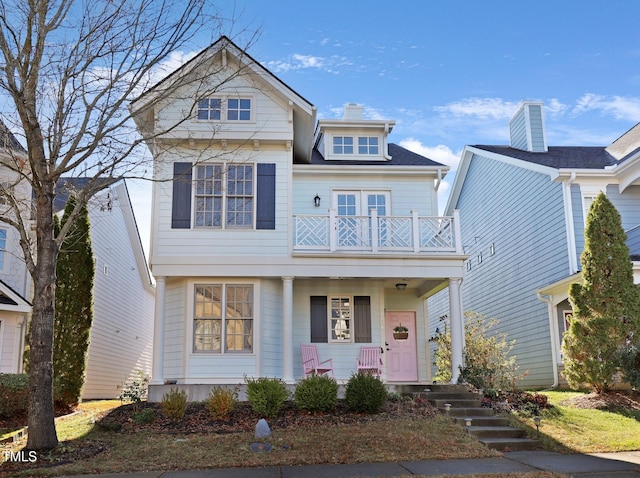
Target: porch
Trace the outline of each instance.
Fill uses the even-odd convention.
[[[293,252],[307,252],[328,253],[337,252],[415,254],[450,253],[463,254],[460,229],[459,213],[455,210],[453,216],[440,217],[434,216],[421,216],[414,209],[409,216],[395,216],[379,215],[375,208],[370,211],[370,215],[337,215],[335,209],[330,209],[328,215],[293,215]]]

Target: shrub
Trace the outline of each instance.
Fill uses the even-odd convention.
[[[145,375],[142,370],[138,370],[135,378],[127,382],[119,395],[119,399],[123,402],[133,402],[136,410],[144,398],[146,398],[148,391],[149,377]]]
[[[334,379],[325,375],[317,375],[313,374],[300,381],[296,387],[294,396],[296,407],[300,409],[313,412],[324,411],[329,411],[335,409],[337,401],[338,385]]]
[[[238,394],[237,389],[231,389],[217,386],[212,389],[208,397],[205,401],[205,405],[209,411],[211,416],[215,418],[226,418],[235,407],[237,403]]]
[[[155,419],[155,413],[153,408],[146,408],[141,411],[133,413],[133,419],[136,423],[141,424],[148,424],[152,423]]]
[[[625,379],[631,386],[634,390],[640,390],[640,348],[630,345],[629,345],[622,348],[618,353],[617,360]]]
[[[186,391],[180,390],[176,387],[171,389],[170,392],[164,394],[161,405],[162,412],[165,417],[175,420],[182,419],[185,415],[187,403],[187,396]]]
[[[382,408],[386,402],[388,397],[387,392],[381,380],[370,374],[360,372],[351,376],[346,386],[345,395],[345,402],[350,409],[357,412],[372,413],[378,413]]]
[[[247,385],[247,396],[248,400],[251,405],[253,410],[261,416],[270,418],[275,416],[283,406],[288,397],[288,393],[284,384],[279,379],[273,378],[273,379],[261,377],[256,379],[249,378],[245,378]]]
[[[26,413],[29,393],[29,380],[27,374],[0,374],[0,416],[7,418],[19,415]]]

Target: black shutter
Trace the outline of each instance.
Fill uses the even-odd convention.
[[[257,166],[257,181],[256,194],[257,198],[256,205],[256,229],[275,229],[275,215],[276,203],[275,188],[276,182],[276,165],[259,163]]]
[[[172,216],[171,228],[184,228],[189,229],[191,226],[190,222],[191,216],[191,193],[192,171],[192,163],[188,162],[174,162],[173,181]]]
[[[328,342],[327,310],[327,296],[310,296],[310,311],[311,333],[311,343],[324,343]]]
[[[372,339],[371,334],[371,313],[370,296],[354,296],[354,325],[355,343],[371,343]]]

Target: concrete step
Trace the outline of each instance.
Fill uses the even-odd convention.
[[[481,438],[480,441],[490,448],[501,451],[509,451],[532,450],[536,449],[540,447],[540,443],[538,440],[526,438]]]
[[[495,416],[493,409],[484,407],[470,407],[458,408],[452,406],[448,412],[448,416],[453,417],[462,417],[460,418],[475,416]],[[446,414],[446,410],[444,406],[440,407],[437,408]]]
[[[475,416],[455,417],[454,419],[458,425],[462,426],[466,426],[465,419],[469,417],[472,421],[472,426],[491,427],[509,426],[509,420],[506,418],[498,416],[479,416]]]
[[[525,432],[520,429],[508,426],[472,426],[468,428],[469,433],[480,438],[496,439],[501,438],[525,438]]]
[[[481,401],[478,399],[449,399],[445,398],[431,399],[430,397],[426,399],[431,403],[437,408],[443,408],[446,403],[450,404],[452,409],[455,408],[480,408]]]

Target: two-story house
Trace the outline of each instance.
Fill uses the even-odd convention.
[[[189,391],[190,400],[203,399],[214,384],[242,384],[245,377],[274,376],[290,384],[303,377],[300,344],[316,343],[321,360],[333,358],[335,377],[344,382],[356,371],[356,358],[363,345],[383,348],[383,379],[390,383],[425,383],[431,380],[428,350],[426,298],[445,287],[451,290],[450,313],[461,325],[460,281],[465,268],[456,213],[437,218],[437,189],[448,168],[387,141],[395,122],[365,119],[361,106],[347,105],[343,119],[316,119],[316,108],[224,36],[191,61],[139,97],[131,106],[139,129],[155,158],[150,263],[157,285],[155,344],[150,400],[160,400],[163,392],[176,385]],[[393,328],[401,324],[409,329],[408,341],[393,340]],[[454,357],[462,357],[461,341]]]
[[[87,360],[86,375],[82,399],[117,398],[128,379],[135,378],[140,370],[149,375],[151,371],[155,291],[139,236],[133,209],[125,181],[121,180],[92,198],[88,207],[96,271],[93,299],[94,315]],[[19,373],[23,371],[23,357],[31,307],[32,282],[24,260],[18,231],[6,221],[0,220],[0,373]],[[28,228],[30,223],[32,192],[28,182],[20,179],[15,170],[26,166],[27,153],[13,135],[0,122],[0,184],[8,194],[0,194],[0,215],[9,221],[14,215],[9,201],[17,201],[23,214],[23,220]],[[58,187],[54,205],[57,213],[61,215],[69,194],[85,185],[88,180],[81,178],[62,179]]]
[[[620,212],[633,259],[639,260],[640,250],[640,126],[634,127],[610,145],[594,147],[547,146],[542,103],[524,102],[510,122],[510,144],[497,146],[477,145],[465,147],[445,212],[460,211],[464,249],[468,256],[462,290],[465,309],[499,319],[498,329],[516,341],[512,352],[517,358],[519,370],[524,376],[519,385],[531,387],[552,387],[562,383],[561,338],[567,327],[565,317],[572,312],[567,296],[570,283],[580,281],[580,257],[584,244],[584,227],[590,204],[600,191],[604,192]],[[446,313],[443,303],[446,297],[432,297],[429,302],[432,324],[436,324],[438,316]],[[640,263],[634,261],[635,280],[640,283]]]
[[[24,263],[23,256],[19,243],[20,239],[18,232],[7,221],[0,221],[0,373],[15,373],[22,370],[22,357],[24,350],[24,338],[27,328],[29,314],[31,310],[31,280]],[[0,216],[9,220],[15,219],[9,198],[5,193],[10,194],[16,201],[24,206],[24,222],[29,220],[31,189],[21,182],[16,171],[26,162],[26,151],[1,121],[0,123],[0,188]]]

